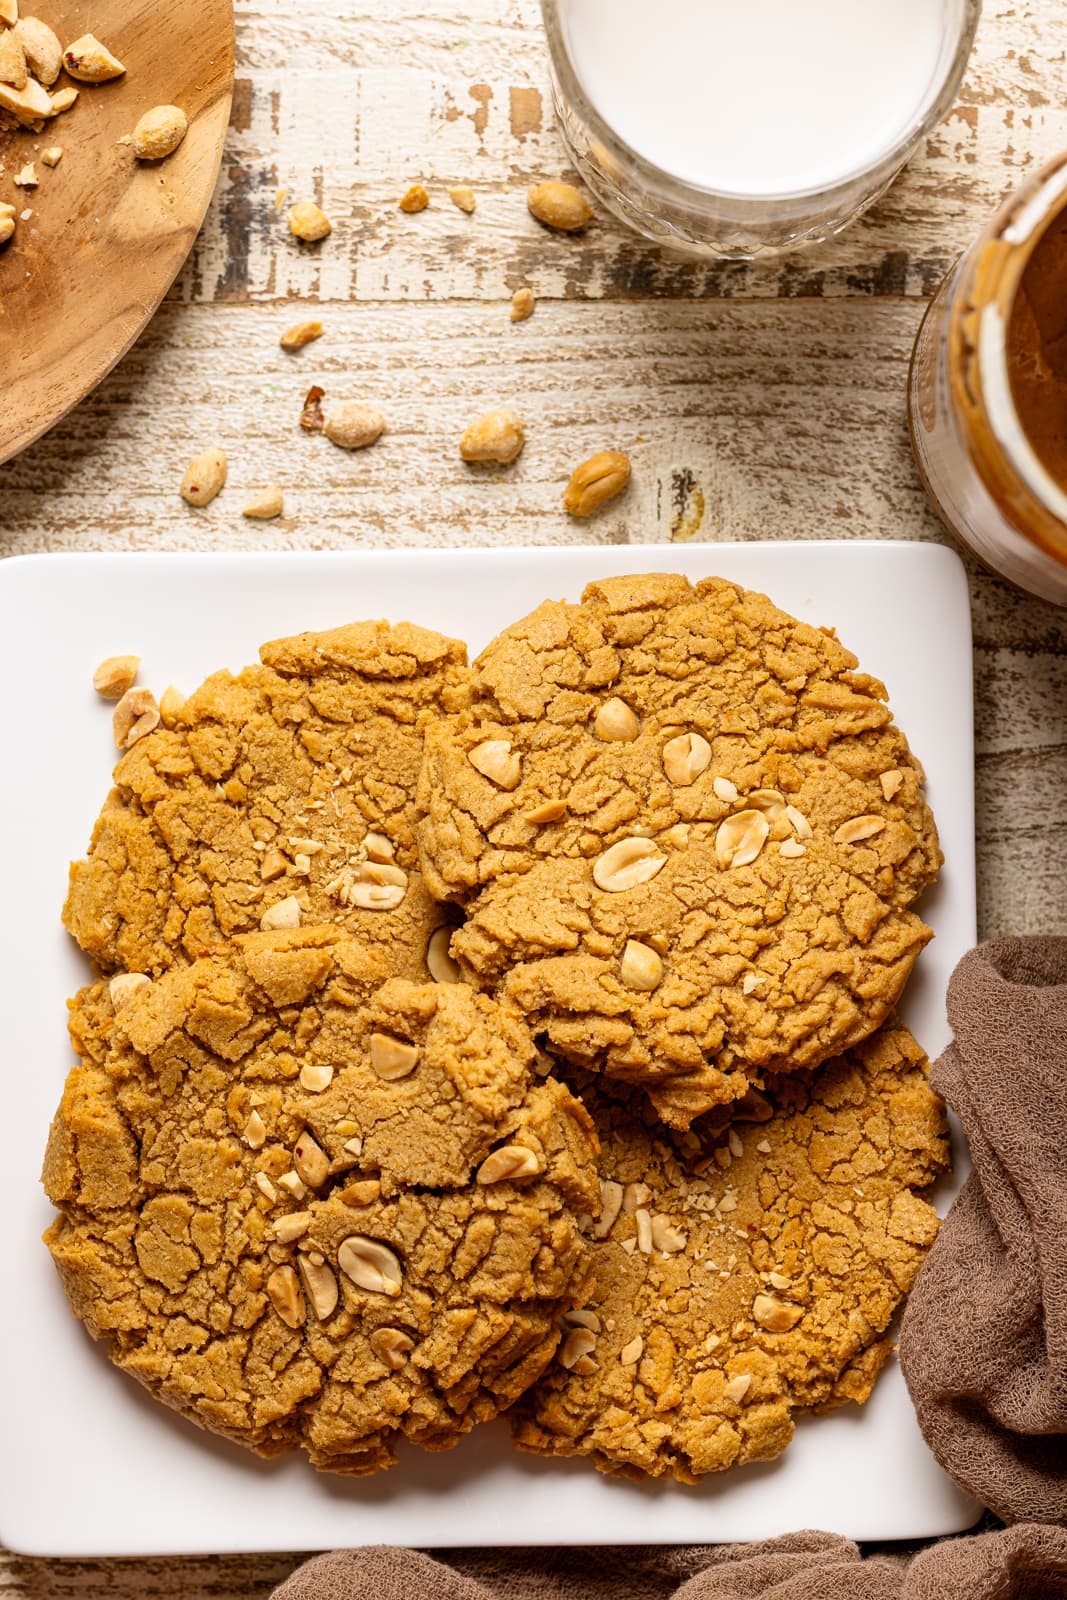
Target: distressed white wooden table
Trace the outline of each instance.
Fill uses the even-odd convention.
[[[412,547],[432,545],[852,537],[946,539],[926,501],[908,451],[903,400],[908,356],[928,295],[1004,194],[1034,165],[1067,145],[1067,11],[1058,0],[989,0],[960,103],[880,205],[831,247],[766,266],[694,265],[657,252],[603,217],[580,239],[545,234],[525,211],[526,184],[567,170],[552,118],[537,0],[238,0],[238,84],[220,188],[200,242],[169,299],[137,347],[88,401],[0,474],[0,550]],[[972,565],[977,711],[980,913],[983,934],[1067,930],[1067,613],[1021,597]],[[0,1553],[0,1598],[247,1600],[269,1593],[299,1556],[59,1564]],[[332,396],[364,396],[385,411],[390,432],[374,450],[351,457],[296,427],[304,391],[316,381]],[[636,477],[629,497],[588,523],[570,522],[559,503],[571,467],[594,450],[614,446],[632,454]],[[474,476],[458,459],[457,438],[472,415],[499,403],[519,409],[529,440],[517,466]],[[210,508],[195,512],[176,493],[187,458],[210,442],[230,455],[230,485]],[[278,188],[321,203],[334,221],[333,237],[311,250],[290,238],[273,202]],[[271,480],[286,489],[286,518],[260,525],[240,517],[246,490]],[[327,335],[294,357],[279,350],[279,332],[309,314],[323,318]],[[409,217],[395,203],[413,180],[431,189],[431,208]],[[509,296],[524,283],[538,296],[533,318],[513,326]],[[448,184],[471,184],[478,209],[465,217],[447,199]],[[900,615],[900,650],[909,649],[909,616]]]

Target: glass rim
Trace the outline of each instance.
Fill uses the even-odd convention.
[[[923,136],[946,114],[954,100],[969,59],[982,9],[982,0],[960,0],[960,23],[954,37],[946,30],[945,40],[952,48],[942,69],[942,56],[926,94],[900,136],[873,161],[853,168],[830,184],[766,193],[756,193],[705,186],[679,177],[640,154],[602,116],[587,93],[571,57],[561,13],[568,0],[540,0],[556,90],[616,161],[638,172],[645,189],[674,202],[699,207],[711,200],[764,213],[769,208],[844,196],[864,177],[899,172]],[[944,0],[946,12],[952,0]]]

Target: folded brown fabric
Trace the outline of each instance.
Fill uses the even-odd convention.
[[[530,1550],[453,1552],[439,1560],[426,1553],[386,1547],[337,1552],[310,1560],[274,1592],[273,1600],[669,1600],[902,1600],[1062,1600],[1067,1593],[1067,1530],[1032,1525],[940,1542],[910,1558],[882,1555],[864,1559],[853,1543],[830,1534],[802,1532],[762,1544],[705,1548]]]
[[[963,1123],[974,1167],[914,1285],[902,1328],[901,1361],[924,1435],[944,1470],[1006,1522],[1067,1522],[1067,938],[999,940],[981,945],[962,960],[949,983],[948,1010],[955,1041],[937,1061],[930,1080]]]

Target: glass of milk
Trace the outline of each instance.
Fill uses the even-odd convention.
[[[701,255],[745,259],[827,239],[877,199],[953,101],[968,61],[982,0],[541,0],[551,54],[557,113],[575,164],[599,199],[625,222],[660,244]]]

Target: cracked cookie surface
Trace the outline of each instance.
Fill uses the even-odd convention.
[[[339,925],[359,939],[389,951],[394,975],[426,978],[425,951],[430,933],[445,919],[425,890],[417,865],[413,798],[422,750],[421,722],[428,716],[464,703],[469,675],[462,643],[411,625],[365,622],[324,633],[309,633],[263,645],[260,665],[212,675],[160,728],[137,741],[117,764],[112,791],[95,826],[87,858],[73,864],[64,922],[81,946],[102,969],[157,974],[260,926],[264,914]]]
[[[866,1036],[889,1015],[929,932],[910,904],[936,876],[941,858],[920,768],[892,719],[882,683],[858,671],[856,659],[833,636],[785,615],[763,596],[713,578],[694,586],[678,575],[648,575],[590,584],[579,605],[548,602],[496,638],[474,665],[472,705],[429,729],[420,783],[419,856],[432,893],[464,905],[467,920],[451,940],[452,953],[475,983],[513,999],[552,1050],[577,1064],[644,1086],[664,1119],[678,1127],[774,1074],[810,1068]]]
[[[908,1030],[895,1022],[810,1077],[777,1080],[773,1106],[754,1090],[727,1127],[727,1112],[709,1114],[680,1136],[643,1124],[635,1091],[597,1081],[584,1088],[600,1136],[603,1207],[595,1224],[595,1287],[583,1311],[564,1315],[564,1337],[555,1362],[513,1412],[516,1443],[539,1454],[591,1456],[601,1471],[696,1481],[705,1474],[777,1456],[792,1439],[794,1411],[865,1401],[891,1348],[884,1331],[909,1288],[937,1231],[936,1213],[914,1190],[932,1182],[949,1164],[944,1108],[926,1084],[926,1060]]]
[[[561,1083],[535,1073],[535,1051],[520,1019],[466,986],[389,979],[383,956],[327,928],[243,936],[227,951],[131,987],[126,979],[92,985],[71,1001],[71,1034],[78,1055],[50,1133],[43,1182],[60,1215],[45,1236],[72,1308],[118,1364],[182,1414],[267,1456],[300,1446],[319,1468],[361,1475],[392,1465],[400,1438],[441,1450],[510,1404],[537,1377],[556,1349],[560,1311],[588,1289],[591,1252],[574,1219],[596,1204],[595,1139],[587,1112]]]

